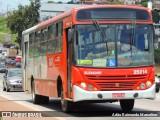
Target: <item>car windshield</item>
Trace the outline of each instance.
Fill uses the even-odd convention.
[[[6,68],[4,65],[0,65],[0,68]]]
[[[152,65],[154,64],[153,53],[153,28],[151,25],[147,25],[137,24],[136,25],[130,24],[100,24],[96,22],[95,22],[91,25],[76,25],[75,30],[75,34],[74,45],[73,43],[74,49],[73,62],[75,65],[93,67],[132,67],[143,66]]]
[[[20,70],[9,70],[8,75],[8,77],[17,77],[15,76],[19,77],[22,77],[22,71]]]

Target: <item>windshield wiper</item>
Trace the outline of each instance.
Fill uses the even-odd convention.
[[[106,36],[104,32],[102,30],[97,20],[93,20],[93,22],[97,31],[100,31],[102,39],[102,41],[106,43],[106,47],[107,55],[108,57],[108,46]]]
[[[100,31],[102,39],[104,42],[107,42],[106,36],[104,32],[102,32],[102,30],[98,22],[96,21],[98,20],[93,20],[93,22],[95,26],[97,31]]]

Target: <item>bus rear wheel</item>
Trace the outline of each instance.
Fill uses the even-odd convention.
[[[134,99],[128,99],[126,100],[120,100],[120,105],[122,110],[125,111],[132,111],[132,110],[134,106]]]
[[[64,99],[64,94],[63,87],[61,87],[61,105],[63,112],[67,112],[65,113],[70,112],[71,112],[73,107],[73,102],[69,101]]]
[[[35,104],[48,104],[49,102],[49,97],[47,96],[38,95],[35,93],[35,89],[34,80],[32,83],[32,93],[31,91],[32,97],[32,102]]]
[[[41,100],[42,100],[41,103],[44,104],[48,104],[49,102],[49,97],[45,96],[40,96],[42,97]]]
[[[40,95],[35,94],[35,85],[33,80],[32,85],[31,93],[32,95],[32,102],[35,104],[40,104],[41,99]]]

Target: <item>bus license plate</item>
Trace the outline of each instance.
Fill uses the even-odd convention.
[[[112,98],[124,98],[125,97],[125,93],[112,93]]]

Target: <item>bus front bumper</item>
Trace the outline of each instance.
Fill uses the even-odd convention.
[[[153,86],[148,89],[144,90],[136,90],[120,91],[88,91],[84,90],[79,87],[74,85],[73,87],[74,91],[74,102],[83,101],[93,100],[97,101],[106,100],[112,100],[129,99],[148,99],[146,98],[150,99],[154,99],[155,97],[155,83]]]

